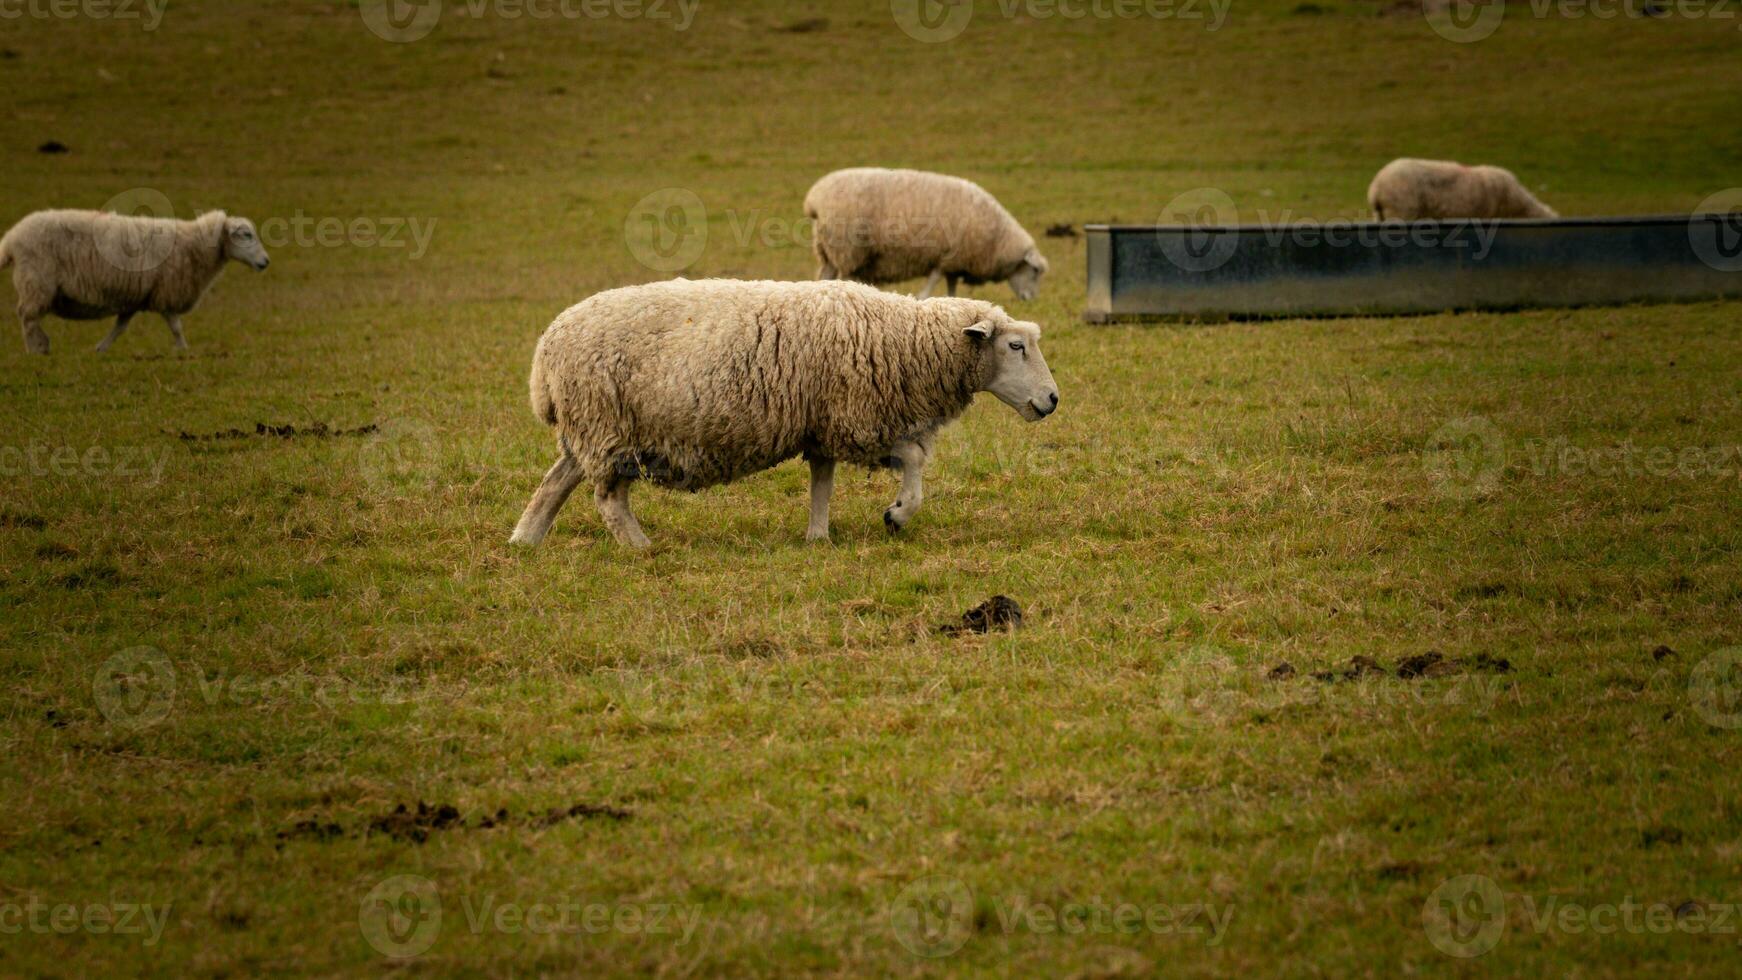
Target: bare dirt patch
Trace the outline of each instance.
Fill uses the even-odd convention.
[[[185,442],[225,441],[264,438],[292,439],[297,438],[337,438],[369,436],[380,432],[379,425],[371,424],[349,429],[334,427],[319,422],[300,428],[293,424],[274,425],[265,423],[257,423],[252,431],[235,428],[207,434],[193,434],[183,430],[176,432],[177,438]]]
[[[985,634],[995,629],[1012,630],[1023,626],[1023,615],[1020,605],[1013,599],[1004,595],[996,595],[986,601],[963,613],[959,621],[940,625],[939,632],[952,636],[967,634]]]

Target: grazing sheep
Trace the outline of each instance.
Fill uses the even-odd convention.
[[[1368,187],[1368,202],[1378,220],[1541,218],[1555,218],[1560,215],[1532,195],[1511,171],[1495,166],[1467,166],[1456,162],[1400,158],[1382,168]]]
[[[195,307],[230,259],[264,270],[270,261],[251,222],[215,211],[190,221],[57,209],[29,214],[0,239],[0,269],[15,264],[14,278],[25,345],[29,352],[47,355],[50,345],[40,321],[50,313],[70,321],[117,317],[113,330],[95,348],[104,352],[124,332],[137,312],[153,312],[164,316],[178,348],[187,348],[180,318]]]
[[[814,223],[814,247],[819,263],[818,279],[849,279],[881,286],[927,275],[920,300],[933,295],[941,278],[947,280],[949,295],[954,296],[958,280],[973,284],[1006,280],[1021,300],[1032,300],[1049,265],[1032,238],[991,194],[966,179],[921,171],[859,168],[836,171],[823,177],[808,191],[803,210]]]
[[[923,470],[938,429],[962,414],[978,391],[989,391],[1031,422],[1050,416],[1058,404],[1058,391],[1039,347],[1040,329],[984,301],[948,298],[921,301],[854,283],[677,280],[600,292],[559,315],[536,348],[530,379],[534,415],[557,430],[561,456],[544,479],[513,532],[512,543],[537,545],[574,488],[589,483],[606,525],[621,544],[640,549],[649,543],[627,503],[635,479],[691,491],[736,479],[802,455],[811,465],[809,540],[827,540],[829,499],[836,462],[901,468],[901,493],[883,515],[890,532],[901,530],[921,507]]]

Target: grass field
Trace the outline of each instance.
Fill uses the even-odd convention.
[[[512,552],[505,539],[556,450],[525,404],[532,344],[557,312],[598,289],[661,278],[668,250],[695,252],[685,276],[807,278],[814,266],[798,221],[804,189],[829,168],[872,163],[941,169],[980,180],[1028,226],[1152,220],[1181,192],[1219,187],[1249,220],[1357,216],[1371,172],[1398,154],[1504,162],[1565,214],[1681,212],[1742,181],[1739,19],[1509,15],[1490,39],[1453,44],[1416,14],[1360,3],[1235,2],[1222,19],[1078,17],[982,2],[959,37],[925,44],[902,32],[888,4],[702,3],[687,28],[641,16],[537,19],[456,3],[423,40],[383,42],[353,3],[174,1],[156,23],[41,13],[0,20],[0,225],[45,206],[99,207],[130,190],[163,194],[181,217],[220,206],[278,231],[268,272],[233,268],[187,322],[192,351],[177,356],[160,321],[143,316],[107,356],[90,352],[108,325],[51,322],[52,358],[27,358],[13,325],[0,355],[0,975],[527,974],[1327,974],[1696,975],[1735,971],[1742,895],[1742,566],[1742,304],[1227,324],[1084,325],[1082,239],[1042,238],[1054,271],[1032,304],[990,285],[973,291],[1043,325],[1064,409],[1034,426],[987,398],[941,438],[924,511],[898,540],[882,530],[893,478],[853,471],[838,482],[833,545],[805,546],[802,463],[695,496],[638,491],[652,552],[620,551],[585,503],[569,506],[542,551]],[[1020,631],[953,638],[935,627],[1000,592],[1027,611]],[[1361,655],[1389,668],[1431,650],[1458,664],[1442,676],[1316,680]],[[701,205],[644,240],[646,198]]]

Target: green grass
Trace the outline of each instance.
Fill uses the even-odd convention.
[[[154,33],[117,21],[0,20],[1,223],[47,206],[97,207],[131,187],[161,190],[184,216],[207,206],[268,218],[416,219],[429,249],[282,245],[264,275],[233,268],[187,323],[192,352],[174,357],[161,322],[143,317],[107,357],[89,353],[107,325],[51,322],[52,359],[1,343],[0,634],[0,974],[372,973],[388,967],[365,895],[392,875],[427,878],[444,913],[433,946],[397,968],[411,974],[1342,974],[1693,975],[1733,969],[1737,934],[1536,925],[1543,908],[1742,900],[1738,732],[1688,692],[1738,639],[1742,341],[1736,304],[1223,325],[1082,325],[1082,240],[1044,238],[1054,272],[1031,305],[991,286],[977,291],[1042,324],[1065,410],[1031,427],[988,398],[942,437],[923,512],[899,540],[881,529],[893,480],[852,471],[838,485],[833,546],[803,545],[805,474],[797,463],[698,496],[637,492],[653,552],[625,554],[580,501],[534,555],[504,544],[555,447],[524,405],[531,345],[558,310],[601,288],[664,277],[631,254],[623,227],[636,201],[667,187],[692,190],[707,208],[707,246],[685,274],[806,278],[813,260],[788,229],[813,178],[837,165],[916,165],[980,179],[1028,225],[1152,219],[1181,191],[1219,186],[1248,218],[1354,216],[1372,171],[1397,154],[1456,157],[1511,165],[1564,214],[1674,212],[1741,181],[1736,23],[1687,19],[1539,20],[1514,13],[1490,40],[1462,46],[1368,4],[1237,3],[1220,31],[1178,21],[1004,17],[989,3],[953,42],[911,42],[882,5],[704,4],[688,31],[627,19],[543,22],[449,15],[427,40],[387,45],[366,31],[354,4],[174,2]],[[1475,960],[1447,957],[1429,939],[1422,912],[1443,881],[1484,875],[1507,897],[1499,945]],[[12,927],[29,904],[169,907],[160,938]],[[1512,672],[1326,683],[1308,677],[1362,654],[1392,665],[1427,650],[1508,658]],[[1131,905],[1164,927],[1076,935],[1016,914],[1022,906]],[[910,953],[912,900],[969,897],[960,950],[936,959]],[[1029,624],[1013,634],[947,639],[935,627],[996,592],[1019,599]],[[413,840],[369,828],[418,801],[455,806],[466,823]],[[183,441],[256,423],[383,428],[376,435]],[[532,934],[492,910],[574,904],[578,933]],[[1160,915],[1196,903],[1233,916],[1213,941]],[[1446,469],[1448,439],[1484,437],[1498,468]],[[95,682],[111,659],[138,647],[127,691]],[[1652,450],[1722,452],[1682,469],[1650,464]],[[583,803],[629,814],[544,818]],[[823,31],[774,30],[818,15]]]

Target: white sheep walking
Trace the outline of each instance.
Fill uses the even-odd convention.
[[[1384,166],[1369,184],[1368,202],[1378,220],[1557,218],[1559,214],[1532,195],[1511,171],[1491,165],[1468,166],[1452,161],[1400,158]]]
[[[855,168],[832,172],[815,183],[806,196],[803,210],[814,223],[813,247],[819,262],[818,279],[850,279],[879,286],[927,276],[921,300],[935,293],[940,279],[947,280],[948,294],[954,297],[958,281],[974,284],[1007,281],[1020,300],[1032,300],[1049,266],[1032,237],[990,193],[966,179],[923,171]]]
[[[604,291],[563,312],[541,337],[529,380],[534,415],[557,430],[561,456],[548,472],[514,531],[512,542],[534,546],[545,537],[558,511],[577,485],[589,484],[607,527],[622,545],[639,548],[650,543],[628,505],[629,486],[638,479],[689,491],[727,482],[801,455],[809,461],[811,477],[809,540],[827,540],[834,464],[900,467],[902,489],[883,517],[892,533],[904,527],[921,507],[923,470],[938,430],[963,413],[977,392],[989,391],[1032,422],[1055,411],[1059,394],[1039,347],[1040,329],[982,301],[943,298],[921,301],[846,282],[676,281]]]
[[[49,313],[70,321],[117,317],[113,330],[97,346],[98,352],[107,350],[141,311],[163,315],[179,349],[187,348],[180,317],[193,310],[227,264],[234,259],[263,271],[271,262],[251,221],[211,211],[192,221],[131,216],[91,211],[49,210],[27,215],[0,239],[0,271],[12,264],[25,345],[29,352],[47,355],[51,344],[40,323]]]

